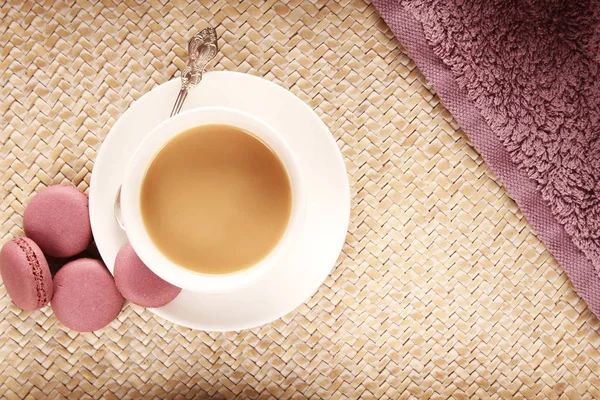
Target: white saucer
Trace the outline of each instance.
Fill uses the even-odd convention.
[[[180,325],[208,331],[233,331],[247,329],[268,323],[289,313],[308,299],[321,285],[335,264],[344,243],[349,221],[350,197],[348,177],[341,154],[329,130],[312,109],[293,94],[270,81],[246,74],[231,72],[208,72],[198,86],[192,90],[183,110],[201,106],[225,106],[245,111],[265,120],[280,132],[295,151],[307,188],[306,220],[302,237],[294,246],[283,264],[251,284],[234,292],[222,294],[204,294],[184,291],[171,303],[164,307],[150,310],[161,317]],[[180,86],[180,79],[175,79],[157,87],[134,103],[118,120],[104,141],[94,165],[90,190],[90,214],[93,233],[99,252],[111,272],[117,252],[127,240],[125,233],[118,227],[113,214],[113,202],[129,159],[145,134],[168,117]]]

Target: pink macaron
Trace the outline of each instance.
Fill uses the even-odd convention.
[[[82,332],[89,332],[103,328],[116,318],[123,307],[124,299],[118,290],[111,274],[99,260],[85,258],[81,258],[64,265],[54,277],[54,294],[51,302],[51,306],[58,320],[71,329]]]
[[[39,309],[48,304],[53,294],[53,289],[51,273],[46,259],[42,251],[35,242],[28,238],[15,238],[4,245],[0,253],[0,273],[8,294],[16,305],[22,309],[28,311]]]
[[[159,277],[147,267],[135,252],[129,242],[122,247],[117,255],[115,262],[114,275],[117,287],[121,293],[126,299],[139,306],[152,308],[161,307],[169,303],[176,298],[182,289],[173,285]]]
[[[87,195],[74,187],[62,185],[54,185],[43,189],[31,199],[25,210],[23,221],[25,234],[36,242],[46,255],[61,258],[67,258],[75,255],[85,250],[92,240],[92,234],[90,221]]]

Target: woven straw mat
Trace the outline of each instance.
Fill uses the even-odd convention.
[[[0,99],[1,244],[22,233],[22,214],[29,198],[49,184],[72,183],[87,192],[95,159],[105,135],[130,104],[154,87],[179,75],[190,35],[208,23],[216,25],[222,48],[211,69],[240,71],[266,78],[287,88],[313,107],[335,136],[348,170],[353,201],[349,232],[338,263],[322,287],[305,305],[270,325],[237,333],[208,333],[175,326],[136,306],[127,305],[117,320],[99,332],[79,334],[58,324],[49,307],[37,312],[20,312],[0,285],[0,398],[141,398],[304,398],[327,399],[360,398],[600,398],[600,325],[531,228],[373,8],[362,0],[318,1],[194,2],[159,0],[94,3],[48,2],[41,4],[11,0],[0,5]]]

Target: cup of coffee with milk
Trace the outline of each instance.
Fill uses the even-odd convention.
[[[305,212],[306,195],[296,156],[281,134],[264,121],[245,112],[225,107],[204,107],[190,110],[166,120],[150,132],[135,152],[125,172],[121,196],[121,213],[128,238],[136,252],[148,267],[165,280],[186,290],[209,293],[227,292],[241,287],[255,280],[277,264],[299,237]]]

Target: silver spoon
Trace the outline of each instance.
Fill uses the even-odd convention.
[[[201,31],[192,37],[188,44],[188,53],[189,59],[186,67],[182,74],[182,83],[181,88],[171,113],[171,117],[179,113],[186,99],[190,89],[197,85],[201,81],[203,73],[207,65],[217,54],[218,48],[216,32],[214,28],[206,28]]]
[[[115,219],[117,223],[122,230],[125,230],[124,224],[122,220],[121,207],[121,185],[120,185],[117,192],[115,199],[114,206],[114,213]]]
[[[207,65],[217,54],[218,48],[216,32],[214,28],[206,28],[201,31],[192,37],[188,43],[188,61],[181,78],[182,82],[181,88],[177,97],[172,111],[170,117],[175,115],[180,112],[187,97],[190,89],[197,85],[201,80],[205,69]],[[115,199],[114,206],[114,213],[115,219],[121,229],[125,230],[121,212],[121,186],[119,186]]]

